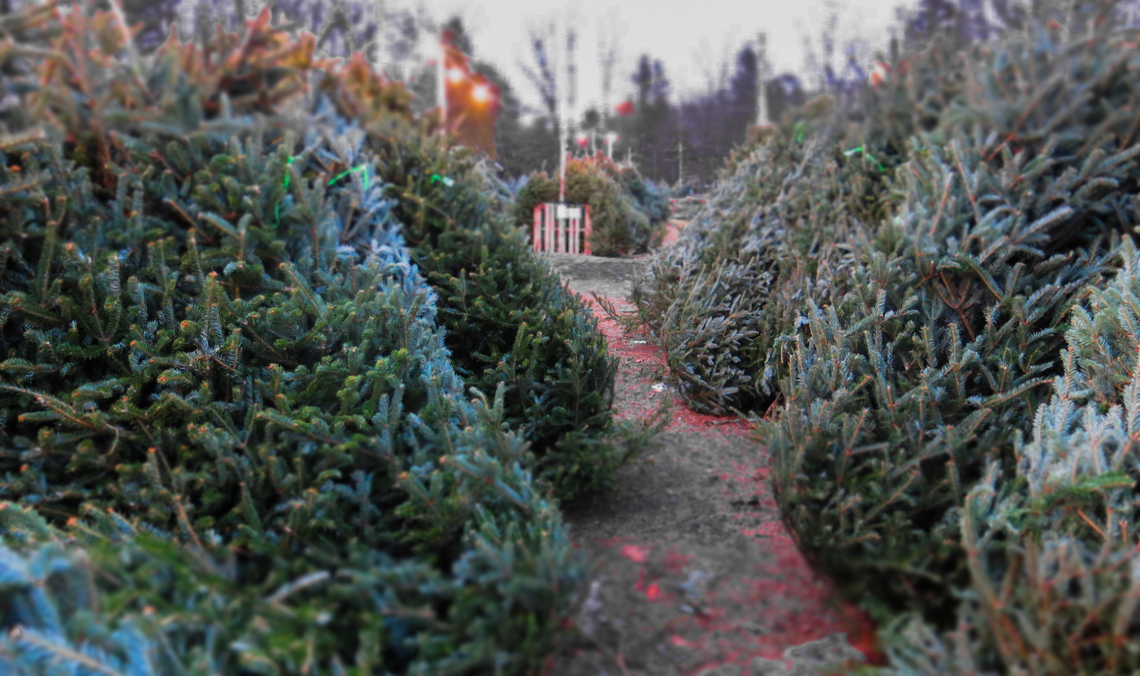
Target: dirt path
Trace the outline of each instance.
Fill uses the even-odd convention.
[[[811,573],[782,524],[768,482],[768,462],[762,447],[750,438],[750,427],[739,420],[696,414],[685,408],[679,396],[663,388],[664,359],[646,335],[630,335],[594,306],[612,351],[620,360],[615,407],[620,417],[643,417],[655,410],[663,396],[673,401],[673,421],[636,463],[620,469],[616,490],[582,505],[565,507],[565,517],[574,546],[586,548],[595,567],[574,621],[581,634],[550,658],[542,676],[696,676],[721,676],[845,674],[864,663],[885,664],[876,646],[872,622],[857,609],[831,602],[831,586]],[[649,260],[622,260],[554,254],[547,260],[594,307],[589,291],[597,291],[623,310],[634,273]]]

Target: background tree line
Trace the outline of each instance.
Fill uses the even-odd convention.
[[[457,34],[455,42],[471,59],[471,68],[499,87],[502,109],[496,124],[495,142],[498,162],[507,178],[517,178],[538,170],[557,172],[560,122],[556,113],[558,97],[574,94],[560,91],[551,56],[558,36],[533,32],[529,37],[533,63],[526,67],[527,83],[538,91],[542,104],[537,110],[526,106],[495,64],[479,59],[477,48],[457,15],[438,25],[425,11],[387,10],[377,18],[365,3],[342,0],[277,0],[269,2],[275,20],[283,13],[289,20],[286,30],[309,29],[318,36],[318,48],[344,57],[359,49],[380,62],[389,77],[402,80],[416,98],[413,103],[419,114],[436,106],[436,70],[415,57],[420,41],[435,41],[445,28]],[[634,111],[628,116],[614,115],[610,98],[615,54],[612,42],[600,52],[608,110],[586,109],[576,124],[575,132],[613,131],[621,135],[614,149],[614,160],[632,162],[646,178],[680,187],[680,180],[698,192],[710,186],[732,148],[746,140],[748,127],[757,122],[761,68],[755,43],[747,42],[737,50],[730,77],[722,63],[719,82],[709,84],[707,93],[675,101],[662,61],[642,53],[628,79]],[[1023,28],[1029,17],[1039,12],[1042,0],[1029,0],[1028,5],[1012,0],[920,0],[914,10],[896,9],[904,45],[912,46],[940,33],[962,46],[992,37],[1003,30]],[[764,83],[768,121],[778,121],[784,112],[826,91],[844,103],[866,84],[868,60],[852,43],[844,47],[844,69],[838,74],[834,68],[836,18],[833,14],[822,35],[822,61],[804,38],[816,82],[808,84],[792,73],[769,74]],[[182,17],[182,28],[197,38],[220,23],[233,30],[240,14],[250,18],[265,4],[263,0],[122,0],[128,22],[146,25],[137,40],[141,54],[152,54],[166,38],[176,18]],[[886,54],[877,51],[874,61],[896,62],[900,44],[896,33]],[[9,12],[23,5],[19,0],[0,0],[0,12]],[[571,54],[577,36],[571,31],[565,37]],[[380,29],[383,54],[368,51],[376,46]],[[587,153],[571,142],[571,149],[577,157]],[[107,0],[97,0],[95,8],[110,9]],[[1123,3],[1136,9],[1140,0]]]

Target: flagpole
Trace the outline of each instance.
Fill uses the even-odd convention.
[[[683,143],[680,138],[678,142],[679,154],[679,168],[678,185],[681,185],[683,181]]]
[[[446,50],[442,34],[441,32],[439,39],[438,83],[438,95],[441,107],[442,115],[442,128],[446,133],[448,112],[447,107],[445,75],[445,66]]]
[[[565,202],[565,178],[568,137],[566,106],[566,89],[568,89],[568,76],[563,81],[564,87],[556,87],[560,133],[560,143],[559,202]],[[561,69],[562,63],[558,63],[555,67],[556,79]],[[554,40],[556,46],[562,44],[557,34]],[[566,49],[563,45],[563,55],[568,61],[568,57],[565,53]],[[551,52],[557,52],[557,47]]]
[[[373,0],[371,5],[373,21],[376,27],[374,42],[370,51],[369,58],[375,71],[381,70],[380,62],[381,58],[380,54],[381,50],[381,15],[383,12],[383,0]]]
[[[765,125],[769,124],[767,107],[766,84],[767,73],[766,70],[766,33],[760,33],[758,39],[758,72],[759,86],[757,125]]]

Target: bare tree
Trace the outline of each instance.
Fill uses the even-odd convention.
[[[726,87],[728,83],[730,66],[734,58],[731,45],[736,44],[738,26],[734,26],[732,32],[722,42],[722,52],[718,64],[714,65],[707,36],[700,36],[700,53],[691,52],[704,77],[707,87],[706,95],[712,95],[717,91]]]
[[[553,121],[557,115],[557,85],[553,68],[552,57],[549,48],[552,42],[554,33],[554,25],[551,21],[547,27],[545,38],[538,29],[532,26],[528,31],[536,68],[532,69],[520,61],[519,64],[528,80],[537,88],[542,104],[542,109],[535,109],[529,106],[523,105],[524,112],[540,115],[544,113]]]
[[[577,32],[574,27],[578,23],[572,14],[562,21],[548,19],[545,38],[534,25],[528,28],[531,43],[537,68],[532,69],[523,63],[519,64],[527,78],[538,90],[545,109],[546,118],[557,131],[559,137],[560,187],[560,199],[562,199],[565,171],[565,157],[570,125],[575,114],[577,69],[576,58]],[[565,47],[561,52],[556,48],[563,38]]]
[[[608,129],[612,100],[611,96],[613,73],[617,64],[615,6],[610,5],[608,37],[603,28],[601,17],[598,18],[598,36],[599,64],[601,69],[602,83],[602,117],[605,125]]]
[[[572,113],[576,110],[577,94],[577,63],[576,59],[577,49],[577,34],[575,30],[571,29],[566,32],[566,50],[565,54],[567,61],[566,65],[567,83],[567,96],[568,112]],[[577,24],[576,16],[571,16],[568,25],[573,26]],[[571,5],[572,8],[576,6]]]
[[[343,0],[334,0],[334,4],[323,26],[315,30],[317,39],[314,52],[325,57],[332,57],[332,44],[328,41],[334,29],[339,29],[347,44],[350,54],[356,50],[356,42],[351,29],[351,24]],[[326,48],[322,53],[322,47]]]
[[[817,56],[811,45],[811,38],[806,32],[801,36],[804,50],[804,64],[806,71],[814,76],[817,91],[825,91],[831,88],[835,78],[831,64],[835,48],[835,32],[838,22],[838,15],[833,10],[824,26],[820,41],[823,49],[823,56],[822,60]],[[829,2],[829,8],[834,4]]]
[[[691,53],[703,73],[705,81],[709,85],[706,94],[712,95],[714,89],[714,85],[716,78],[707,36],[703,35],[699,39],[700,51],[698,54],[695,49]]]
[[[576,32],[574,28],[577,22],[573,13],[565,20],[566,51],[555,59],[555,74],[559,72],[561,68],[565,68],[564,86],[556,88],[558,104],[559,156],[560,160],[559,183],[559,202],[564,200],[564,194],[567,149],[571,124],[575,116],[576,80]]]
[[[538,90],[542,103],[542,109],[536,109],[523,105],[523,111],[531,114],[546,115],[557,127],[559,114],[559,97],[566,97],[565,102],[572,108],[575,104],[575,97],[577,67],[574,58],[576,51],[577,33],[573,27],[573,22],[568,22],[565,38],[566,49],[564,53],[564,61],[557,59],[557,40],[555,20],[548,20],[544,36],[541,30],[533,26],[528,29],[529,39],[533,52],[535,67],[531,68],[524,63],[519,63],[526,77]],[[558,68],[566,68],[568,75],[565,79],[565,87],[559,86]]]

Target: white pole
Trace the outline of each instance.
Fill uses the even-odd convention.
[[[375,0],[372,4],[372,16],[376,31],[373,44],[370,55],[374,71],[380,71],[381,49],[381,34],[382,36],[381,16],[383,13],[383,0]]]
[[[678,146],[679,144],[679,167],[678,186],[683,182],[683,142],[679,139]]]
[[[439,99],[442,112],[443,129],[446,130],[447,126],[447,108],[445,74],[445,59],[446,51],[442,33],[440,33],[439,40],[438,81],[437,94]]]
[[[759,93],[757,125],[768,125],[766,98],[766,70],[765,66],[766,54],[766,33],[760,33],[758,44],[758,67]]]
[[[565,202],[565,183],[566,155],[568,151],[568,130],[566,104],[566,89],[568,85],[568,78],[564,78],[563,86],[556,86],[562,69],[557,66],[563,65],[560,61],[564,60],[568,61],[565,48],[556,29],[556,34],[554,40],[556,47],[551,51],[556,54],[560,48],[564,58],[556,62],[555,71],[557,104],[558,117],[560,121],[560,138],[559,147],[560,151],[559,194],[559,203]]]

